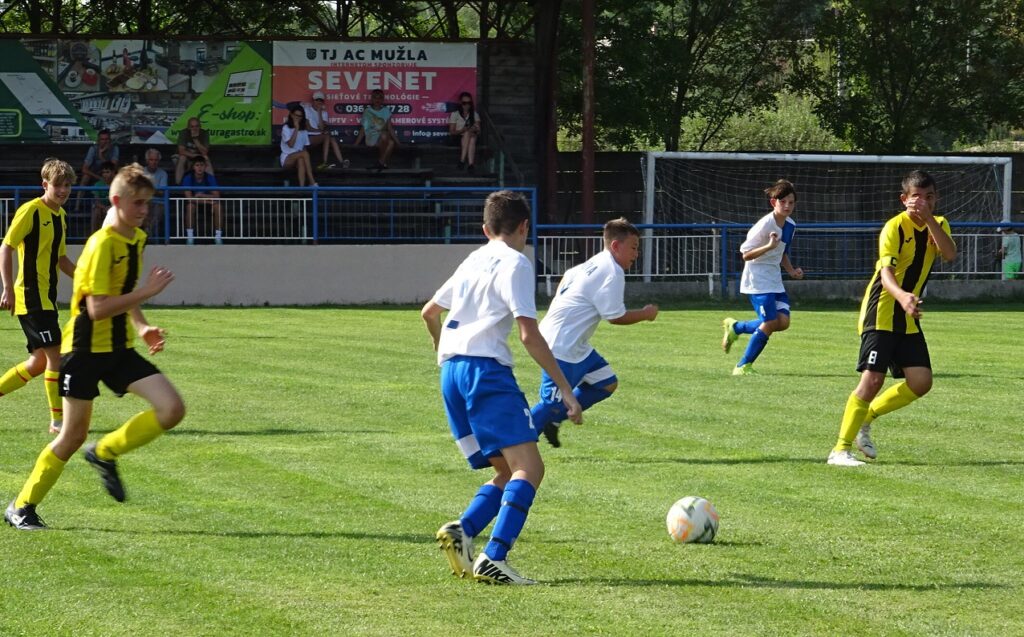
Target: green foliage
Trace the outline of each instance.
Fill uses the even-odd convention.
[[[774,152],[851,151],[850,145],[823,128],[814,110],[811,99],[787,92],[783,92],[777,95],[773,104],[748,113],[736,115],[729,118],[714,137],[704,143],[703,151],[753,151]],[[702,130],[708,126],[704,118],[697,116],[684,120],[683,129],[688,132]],[[680,150],[699,148],[702,140],[695,134],[684,134],[680,141]]]
[[[584,426],[565,425],[562,449],[542,448],[547,473],[511,562],[543,585],[515,590],[481,586],[451,577],[431,535],[441,524],[457,516],[487,475],[469,471],[448,433],[438,389],[438,369],[416,309],[150,309],[146,316],[170,331],[167,350],[153,359],[182,392],[190,411],[178,429],[119,460],[130,499],[119,505],[104,494],[93,471],[76,455],[39,511],[54,530],[27,534],[0,527],[5,576],[0,602],[0,635],[42,635],[688,635],[1021,635],[1024,629],[1022,529],[1024,525],[1024,452],[1019,443],[1023,317],[1019,306],[975,311],[930,302],[924,320],[936,374],[934,389],[915,404],[876,421],[879,461],[854,471],[825,466],[842,410],[856,379],[856,303],[821,311],[796,301],[791,329],[773,337],[754,378],[729,376],[735,358],[718,349],[722,315],[751,312],[746,304],[699,310],[665,310],[653,324],[599,327],[593,341],[622,380],[615,396],[586,412]],[[20,487],[49,435],[43,388],[39,379],[0,400],[0,490],[6,503]],[[718,540],[707,546],[676,546],[667,539],[663,518],[672,501],[692,493],[710,498],[722,516]],[[95,404],[92,441],[143,406],[134,396],[116,400],[105,388]],[[10,317],[0,331],[0,349],[11,363],[24,355],[23,335]],[[516,342],[517,375],[529,400],[536,396],[539,372]]]
[[[599,4],[595,19],[597,43],[595,81],[597,123],[600,137],[610,146],[626,148],[638,143],[677,151],[684,133],[703,147],[733,115],[768,106],[781,85],[783,64],[797,27],[789,8],[800,3],[759,0],[638,2],[634,0],[611,0]],[[581,29],[577,5],[566,6],[560,41],[561,80],[559,106],[563,124],[571,133],[579,130],[581,106]],[[686,118],[700,113],[699,130],[685,130]]]
[[[819,102],[818,113],[836,134],[852,142],[855,147],[870,152],[902,152],[945,149],[954,139],[981,135],[990,123],[1019,120],[1024,108],[1022,97],[1024,82],[1019,18],[1007,23],[1013,0],[954,0],[942,3],[922,3],[915,0],[845,0],[835,3],[818,26],[815,38],[820,51],[826,54],[829,64],[821,65],[804,60],[793,84],[815,95]]]

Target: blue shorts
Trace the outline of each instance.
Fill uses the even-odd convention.
[[[790,316],[790,302],[787,293],[771,293],[750,295],[750,301],[756,313],[762,321],[774,320],[779,312]]]
[[[465,356],[456,356],[444,362],[441,367],[441,389],[450,428],[457,445],[473,469],[490,468],[489,458],[501,455],[501,449],[527,442],[537,442],[538,433],[533,424],[529,406],[512,373],[512,369],[499,363],[494,358]]]
[[[560,360],[556,361],[569,383],[574,388],[584,383],[598,388],[602,388],[618,381],[613,369],[597,351],[593,350],[584,360],[578,363],[570,363]],[[548,404],[554,404],[561,403],[561,397],[557,387],[546,371],[542,371],[541,383],[539,392],[541,401]]]

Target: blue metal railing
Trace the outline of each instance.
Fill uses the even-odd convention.
[[[637,224],[641,234],[641,257],[626,276],[644,281],[689,278],[715,279],[722,295],[728,295],[730,283],[739,281],[743,265],[739,250],[749,228],[749,224]],[[790,255],[791,262],[804,270],[805,278],[838,279],[867,277],[873,273],[878,253],[878,235],[885,222],[855,223],[832,223],[799,224]],[[601,249],[601,225],[542,224],[537,226],[533,242],[538,276],[549,278],[560,275],[567,268],[582,262]],[[999,274],[997,253],[1002,239],[995,231],[997,227],[1011,226],[1024,234],[1024,224],[1004,222],[950,222],[958,248],[957,258],[949,264],[936,261],[933,276],[991,277]]]
[[[189,201],[183,193],[217,190],[224,217],[224,240],[258,242],[299,241],[308,243],[353,242],[380,243],[446,243],[479,242],[484,200],[495,187],[389,187],[339,186],[311,188],[297,187],[255,187],[247,186],[187,187],[175,186],[160,190],[151,202],[151,208],[163,211],[159,224],[150,226],[151,242],[173,243],[185,240],[183,217]],[[108,187],[76,187],[64,207],[68,214],[68,242],[83,242],[92,231],[94,206],[107,207],[105,200]],[[0,219],[6,226],[21,203],[41,195],[40,186],[0,186]],[[527,196],[536,211],[536,190],[532,188],[510,188]],[[209,220],[202,220],[208,227],[196,237],[213,238]]]

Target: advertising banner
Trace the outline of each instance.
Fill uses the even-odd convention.
[[[278,135],[290,104],[309,104],[315,91],[324,93],[330,129],[344,143],[351,143],[358,135],[360,119],[374,89],[384,91],[385,102],[392,110],[392,124],[401,143],[439,143],[447,140],[449,114],[458,108],[458,95],[465,90],[476,97],[476,47],[475,43],[285,42],[273,42],[273,128]]]
[[[6,62],[0,76],[0,142],[92,142],[98,129],[110,129],[116,144],[135,143],[161,144],[174,143],[187,117],[198,116],[215,144],[270,144],[270,44],[214,41],[82,40],[25,39],[19,41],[0,41],[0,54]],[[14,115],[5,116],[12,121],[4,125],[4,113],[21,113],[20,134],[14,134]]]

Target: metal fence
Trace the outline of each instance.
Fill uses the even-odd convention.
[[[186,241],[189,218],[195,241],[213,243],[219,218],[224,243],[467,243],[480,241],[484,201],[494,187],[386,187],[378,188],[356,187],[280,188],[228,187],[217,187],[218,198],[187,198],[184,187],[170,187],[156,195],[150,205],[150,216],[145,228],[152,243],[181,243]],[[68,242],[81,243],[99,226],[108,206],[105,188],[75,188],[64,207],[68,215]],[[21,204],[41,194],[38,186],[24,187],[0,187],[0,220],[6,228]],[[536,191],[531,188],[512,188],[526,195],[536,210]],[[193,193],[205,190],[192,187]]]
[[[641,257],[626,274],[629,279],[650,281],[707,280],[710,286],[719,285],[723,293],[728,291],[729,282],[738,280],[743,266],[739,249],[750,226],[739,224],[641,224]],[[807,279],[842,279],[871,277],[878,257],[878,239],[882,224],[800,224],[790,254],[791,263],[803,269]],[[996,229],[1001,226],[1015,226],[1018,232],[1024,232],[1024,224],[978,223],[950,223],[959,253],[954,261],[947,263],[937,259],[932,278],[998,278],[1002,272],[999,254],[1002,238]],[[539,225],[534,243],[538,275],[548,286],[569,268],[582,263],[602,249],[601,225]]]

